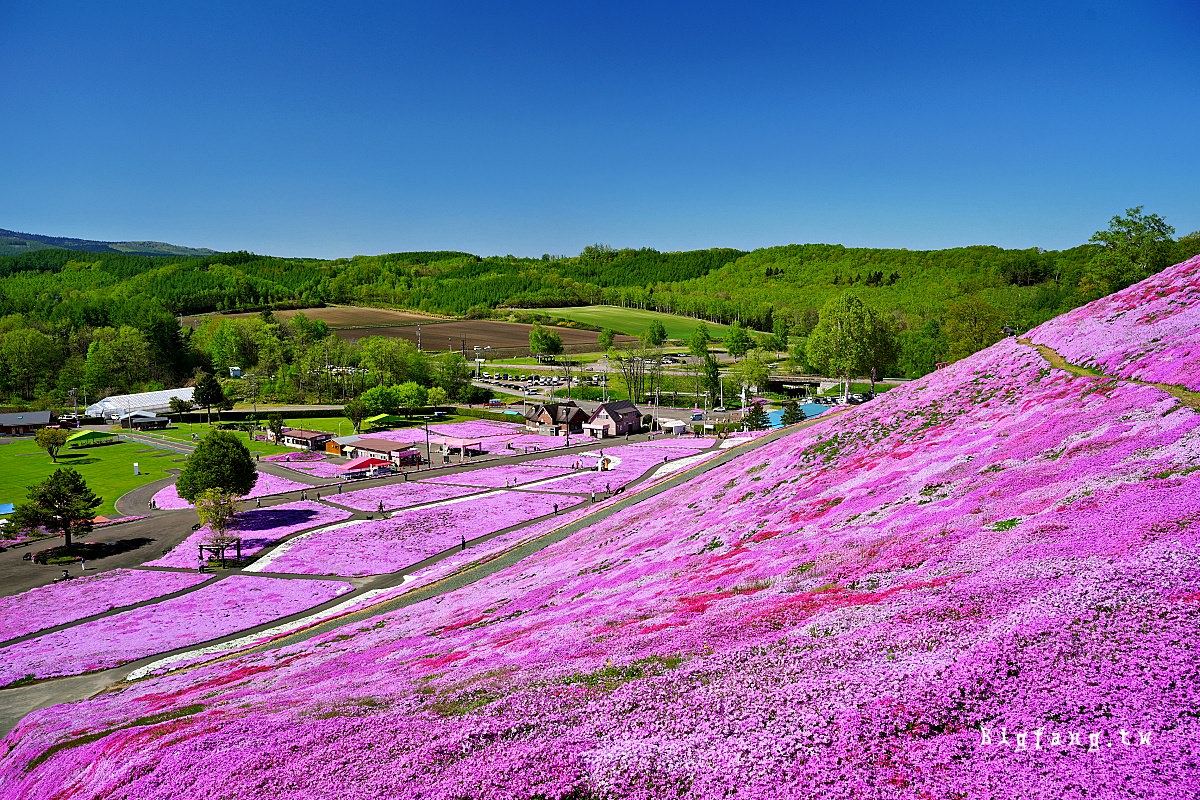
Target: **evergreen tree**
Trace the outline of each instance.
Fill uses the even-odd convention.
[[[41,528],[51,533],[63,535],[65,547],[69,550],[73,547],[73,537],[85,535],[92,530],[96,510],[103,502],[102,498],[92,492],[80,474],[72,468],[59,468],[42,482],[29,487],[26,503],[17,506],[10,518],[10,524],[18,531],[29,533]]]
[[[806,416],[803,410],[799,407],[799,403],[792,397],[783,403],[783,412],[781,421],[784,426],[790,425],[805,421]]]
[[[743,420],[749,430],[764,430],[769,426],[770,421],[762,403],[752,402]]]

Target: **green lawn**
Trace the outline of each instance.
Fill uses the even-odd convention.
[[[25,501],[28,486],[42,481],[58,468],[68,466],[78,471],[93,491],[104,499],[104,504],[97,511],[97,515],[116,516],[114,505],[117,498],[136,487],[170,476],[165,470],[182,468],[181,454],[127,441],[74,450],[65,448],[60,452],[57,465],[30,437],[10,440],[0,446],[0,503],[21,503]],[[135,462],[139,464],[140,475],[134,475],[133,466]]]
[[[652,311],[599,305],[582,307],[550,308],[540,310],[549,315],[591,324],[611,329],[617,332],[640,337],[650,326],[654,320],[661,321],[670,339],[687,340],[701,321],[693,318]],[[728,326],[714,323],[706,323],[712,337],[722,338]]]

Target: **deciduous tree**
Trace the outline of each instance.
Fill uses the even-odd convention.
[[[1156,214],[1144,214],[1142,206],[1126,209],[1125,216],[1112,216],[1108,229],[1096,232],[1088,241],[1102,246],[1093,258],[1080,284],[1085,295],[1098,297],[1124,288],[1162,270],[1171,264],[1174,253],[1174,228]]]
[[[665,327],[660,320],[654,319],[642,337],[649,347],[660,347],[666,343],[668,337]]]
[[[725,347],[729,354],[735,358],[741,358],[750,350],[752,343],[750,336],[744,327],[739,322],[735,321],[729,327],[725,335],[724,340]]]
[[[210,489],[217,489],[236,496],[244,496],[252,490],[258,478],[253,459],[245,444],[231,432],[217,430],[209,433],[202,439],[188,459],[176,483],[177,492],[181,497],[193,503],[200,493]]]
[[[218,380],[210,373],[204,372],[199,378],[193,394],[193,401],[197,404],[205,407],[208,415],[208,421],[211,425],[211,410],[213,406],[222,406],[226,399],[225,394]]]
[[[955,360],[965,357],[994,343],[1003,337],[1002,327],[1005,320],[1004,314],[999,308],[973,297],[967,297],[957,302],[950,303],[942,328],[949,346],[948,358]]]
[[[365,404],[359,398],[352,398],[345,403],[343,407],[344,416],[351,421],[356,434],[360,432],[361,422],[367,415]]]
[[[66,443],[72,432],[66,429],[45,427],[38,430],[35,434],[35,441],[38,446],[46,451],[51,457],[53,462],[57,462],[57,453]]]
[[[560,334],[539,324],[534,324],[530,330],[529,335],[529,345],[531,354],[536,357],[543,356],[555,356],[563,352],[563,342]]]
[[[895,362],[895,334],[890,320],[863,302],[856,294],[846,294],[827,303],[820,313],[820,321],[808,337],[806,355],[808,362],[823,374],[844,379],[848,395],[850,378],[870,374],[872,369],[881,371]]]

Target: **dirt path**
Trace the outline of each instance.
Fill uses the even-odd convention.
[[[1033,342],[1025,336],[1016,340],[1021,344],[1034,348],[1051,366],[1081,377],[1092,377],[1152,387],[1171,395],[1193,409],[1200,410],[1200,392],[1195,392],[1174,384],[1156,383],[1118,376],[1111,375],[1069,362],[1051,347]]]

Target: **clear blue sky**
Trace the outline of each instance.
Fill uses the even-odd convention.
[[[1061,248],[1081,243],[1127,207],[1143,204],[1185,234],[1200,227],[1200,6],[1193,0],[1066,2],[811,3],[405,2],[340,5],[312,2],[11,2],[0,5],[0,72],[7,90],[0,130],[0,228],[104,240],[152,239],[225,250],[324,257],[426,249],[460,249],[482,254],[574,254],[590,243],[675,250],[817,242],[927,249],[969,244]]]

